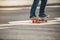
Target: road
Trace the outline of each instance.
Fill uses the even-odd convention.
[[[0,39],[3,40],[60,40],[60,21],[58,21],[54,21],[59,23],[57,24],[58,23],[54,24],[51,24],[47,25],[49,24],[45,25],[18,25],[18,24],[19,22],[16,23],[17,25],[11,25],[10,26],[9,22],[16,21],[28,20],[29,18],[29,16],[30,8],[22,8],[24,9],[12,10],[2,10],[4,11],[0,10]],[[59,20],[60,20],[60,7],[47,7],[46,10],[46,12],[44,12],[50,16],[48,19],[49,20],[58,20],[54,18],[59,18]],[[36,12],[38,15],[39,11],[39,7]],[[7,25],[3,25],[6,24],[7,24]],[[53,23],[52,21],[51,23]],[[2,25],[2,26],[1,27],[1,25]],[[9,24],[9,25],[8,25],[8,24]]]

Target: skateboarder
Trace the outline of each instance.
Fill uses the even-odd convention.
[[[47,2],[47,0],[34,0],[33,5],[32,3],[32,7],[30,13],[30,18],[36,17],[35,12],[38,5],[39,1],[41,1],[40,10],[39,11],[39,15],[37,16],[42,17],[46,17],[47,15],[45,13],[45,9]]]

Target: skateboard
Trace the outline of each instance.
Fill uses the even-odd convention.
[[[38,18],[34,17],[36,18],[31,18],[32,23],[38,23],[47,22],[49,21],[45,18]]]

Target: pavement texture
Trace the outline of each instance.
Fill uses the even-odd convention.
[[[59,24],[55,24],[45,25],[14,25],[4,26],[0,26],[0,34],[0,39],[3,40],[60,40],[60,25],[60,21],[56,21],[59,22]],[[14,21],[18,21],[25,20],[29,20],[29,16],[30,8],[23,8],[25,9],[17,10],[2,10],[4,11],[0,10],[0,25],[3,24],[10,24],[7,22]],[[54,7],[49,8],[51,7],[47,7],[45,13],[50,16],[48,19],[49,20],[53,20],[55,18],[60,18],[60,7],[56,7],[58,8]],[[37,16],[39,13],[39,7],[36,11]],[[3,29],[1,29],[1,28],[5,28]]]

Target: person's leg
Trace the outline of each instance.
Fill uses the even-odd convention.
[[[45,8],[47,3],[47,0],[41,0],[41,4],[39,12],[39,17],[44,17],[45,13],[43,12],[45,12]]]
[[[30,11],[30,18],[34,17],[32,16],[36,17],[35,12],[39,2],[39,0],[34,0],[33,5],[32,3],[32,7]]]

